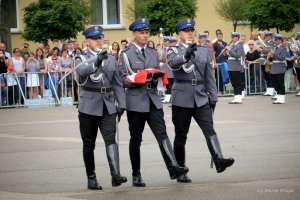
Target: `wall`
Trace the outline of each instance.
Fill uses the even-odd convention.
[[[197,15],[195,19],[196,23],[196,32],[202,32],[207,29],[210,33],[210,37],[212,40],[215,36],[215,29],[221,29],[224,34],[224,40],[229,42],[230,38],[230,34],[233,30],[233,26],[231,22],[227,22],[219,18],[216,14],[214,10],[214,4],[217,0],[198,0],[198,8]],[[122,20],[123,28],[118,30],[106,29],[104,34],[110,38],[110,43],[115,41],[119,42],[123,39],[130,38],[131,34],[128,28],[130,24],[130,20],[126,18],[126,8],[128,3],[132,1],[129,0],[122,0],[122,14],[123,18]],[[36,0],[19,0],[19,7],[20,29],[20,33],[12,33],[12,47],[20,47],[24,41],[21,37],[21,33],[24,28],[23,19],[24,11],[23,9],[30,3]],[[247,40],[249,38],[250,28],[249,26],[239,25],[237,27],[237,31],[247,36]],[[300,31],[300,24],[297,24],[293,31],[288,33],[282,32],[282,34],[286,36],[290,36],[295,33]],[[80,43],[85,40],[80,32],[77,39]],[[35,50],[38,45],[30,42],[29,41],[31,50]],[[157,43],[158,41],[157,35],[149,38]],[[276,32],[275,29],[270,31]],[[179,11],[174,11],[175,14]],[[49,42],[51,47],[52,42]]]

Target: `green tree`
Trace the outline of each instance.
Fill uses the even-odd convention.
[[[171,0],[173,1],[167,0],[147,0],[145,15],[150,21],[150,33],[151,35],[155,35],[159,33],[159,28],[163,28],[165,36],[166,35],[172,35],[175,31],[175,26],[178,21],[185,18],[194,18],[196,13],[197,7],[196,0]]]
[[[234,31],[236,31],[237,26],[239,22],[242,22],[247,20],[245,13],[246,13],[247,9],[247,4],[248,0],[219,0],[215,3],[214,7],[216,12],[223,20],[227,21],[231,21],[233,24]]]
[[[289,32],[294,28],[295,24],[300,22],[300,0],[250,0],[248,9],[247,16],[254,28],[258,28],[260,30],[268,30],[272,28],[276,28],[278,34],[279,30]]]
[[[23,38],[30,41],[38,42],[51,40],[56,39],[61,39],[63,40],[72,38],[76,38],[78,32],[84,30],[85,25],[89,23],[91,10],[89,0],[38,0],[37,2],[29,4],[28,6],[24,8],[25,12],[24,16],[25,30],[24,28]]]
[[[127,18],[133,21],[136,19],[141,18],[145,16],[145,12],[147,3],[148,0],[132,0],[127,4],[127,8],[126,12]]]

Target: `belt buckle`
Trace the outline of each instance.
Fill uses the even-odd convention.
[[[102,93],[106,93],[107,89],[106,87],[101,87],[100,92],[100,93],[104,94]]]
[[[193,86],[197,85],[197,79],[192,79],[192,84]]]
[[[151,83],[146,83],[146,87],[148,90],[152,89]]]

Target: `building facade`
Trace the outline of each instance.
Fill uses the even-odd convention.
[[[94,9],[99,11],[92,16],[92,24],[102,24],[105,30],[105,35],[110,38],[110,43],[115,41],[120,43],[121,39],[131,38],[131,34],[128,27],[132,20],[127,18],[127,5],[133,2],[132,0],[90,0],[95,4]],[[201,32],[207,29],[210,33],[210,37],[212,40],[215,36],[215,29],[221,29],[224,34],[225,41],[230,41],[230,32],[233,31],[233,26],[231,22],[224,21],[218,16],[214,10],[214,5],[217,0],[198,0],[198,7],[197,14],[195,19],[196,23],[196,32]],[[11,43],[12,48],[21,46],[24,40],[21,36],[24,29],[23,17],[24,15],[24,8],[29,4],[37,0],[10,0],[11,6],[12,8],[10,12],[9,22],[11,26]],[[238,25],[236,31],[246,35],[249,40],[250,26],[248,25]],[[281,32],[283,35],[288,37],[300,31],[300,24],[297,24],[292,32],[287,33]],[[85,39],[80,32],[77,39],[80,44]],[[149,38],[155,42],[158,42],[158,37],[156,36]],[[32,50],[38,45],[30,42],[29,43]],[[275,29],[270,31],[276,32]]]

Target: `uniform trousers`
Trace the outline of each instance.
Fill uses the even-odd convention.
[[[104,103],[103,110],[103,116],[95,116],[86,114],[79,112],[79,123],[81,136],[83,143],[83,156],[86,169],[87,176],[93,175],[95,170],[94,157],[94,153],[95,145],[98,129],[99,128],[103,138],[106,147],[117,142],[115,141],[116,129],[116,114],[109,114]]]
[[[207,141],[208,141],[209,137],[216,134],[213,127],[212,111],[208,103],[200,107],[197,107],[195,103],[194,108],[186,108],[172,105],[172,120],[175,127],[175,132],[174,149],[180,149],[184,148],[187,139],[187,135],[189,131],[191,121],[192,117],[193,117],[201,129]]]
[[[174,82],[174,78],[168,78],[168,84],[166,88],[166,92],[164,93],[168,94],[171,94],[172,88]]]
[[[241,95],[243,89],[244,89],[242,73],[239,71],[229,71],[228,74],[229,72],[229,77],[234,90],[234,95]]]
[[[161,143],[163,140],[168,139],[164,118],[164,114],[163,109],[157,109],[153,102],[150,99],[150,112],[142,112],[128,111],[127,109],[127,117],[129,125],[130,137],[131,135],[130,141],[129,148],[133,174],[135,176],[139,175],[140,165],[140,148],[142,140],[142,134],[144,130],[145,124],[147,122],[156,139],[158,143]]]
[[[281,73],[283,74],[271,74],[272,77],[274,81],[274,87],[278,95],[285,95],[285,88],[284,81],[285,73]]]
[[[261,65],[262,69],[263,76],[266,82],[267,86],[267,88],[274,88],[274,80],[273,76],[269,73],[268,74],[265,70],[265,65]]]
[[[217,66],[219,67],[215,69],[215,73],[217,88],[217,90],[221,92],[222,93],[223,93],[225,89],[224,85],[225,86],[224,82],[223,81],[222,75],[220,67],[220,65]]]

